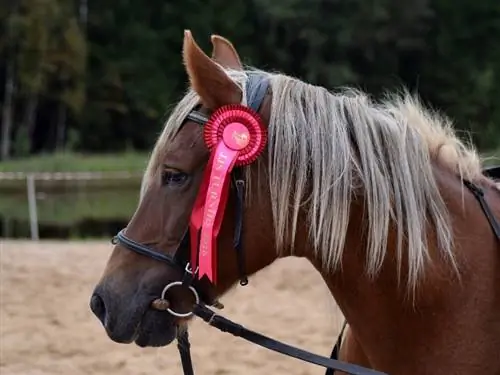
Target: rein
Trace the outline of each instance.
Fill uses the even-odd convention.
[[[327,368],[326,375],[334,375],[334,371],[341,371],[347,374],[356,375],[388,375],[382,372],[337,360],[344,330],[346,326],[345,321],[330,358],[318,355],[276,340],[248,329],[214,312],[207,305],[219,308],[224,306],[217,301],[205,303],[196,289],[196,277],[198,273],[198,266],[194,270],[191,265],[189,251],[191,242],[188,228],[184,234],[174,255],[163,254],[159,251],[128,238],[125,234],[124,228],[111,240],[113,244],[119,244],[141,255],[152,258],[178,270],[183,273],[182,281],[174,281],[165,286],[158,301],[158,310],[164,310],[177,317],[184,318],[194,315],[200,318],[213,327],[273,351],[314,364]],[[235,226],[233,245],[237,255],[237,260],[240,277],[240,285],[248,285],[248,280],[245,268],[244,250],[242,244],[243,214],[245,190],[245,182],[241,168],[235,167],[231,173],[231,187],[235,194],[236,201],[234,214]],[[195,303],[192,311],[185,313],[173,311],[165,297],[167,290],[177,286],[182,286],[191,291],[195,299]],[[257,74],[250,74],[247,85],[248,106],[257,113],[269,88],[268,80]],[[181,360],[184,375],[194,375],[190,349],[189,335],[187,328],[177,330],[177,345]],[[496,236],[500,241],[500,227],[485,200],[483,191],[469,181],[463,180],[464,185],[470,190],[477,199],[489,222]],[[197,123],[203,127],[209,120],[208,116],[194,109],[187,115],[186,119]]]

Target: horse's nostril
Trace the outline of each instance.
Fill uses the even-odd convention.
[[[90,303],[90,307],[92,311],[97,317],[101,322],[103,324],[104,324],[106,315],[106,308],[105,304],[103,300],[98,294],[94,293],[91,298]]]

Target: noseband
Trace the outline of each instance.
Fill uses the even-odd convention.
[[[193,311],[185,313],[176,312],[167,307],[165,310],[175,317],[184,318],[194,315],[198,316],[210,325],[222,331],[227,332],[271,350],[327,368],[326,375],[333,375],[333,369],[352,375],[387,375],[381,372],[356,365],[347,363],[337,360],[340,347],[342,333],[345,327],[345,322],[337,341],[332,351],[331,358],[320,356],[291,346],[250,330],[219,315],[204,305],[219,307],[223,306],[216,301],[209,303],[203,302],[195,286],[197,269],[192,269],[189,260],[190,239],[189,230],[187,230],[173,255],[162,253],[158,250],[135,241],[126,236],[123,228],[112,240],[112,244],[119,244],[136,253],[163,263],[183,273],[182,281],[174,281],[165,286],[161,294],[161,300],[168,303],[165,298],[166,292],[173,287],[182,286],[190,290],[195,298],[195,303]],[[248,285],[242,241],[243,217],[245,182],[241,168],[234,168],[231,174],[231,188],[236,192],[234,244],[236,252],[241,285]],[[269,87],[269,81],[265,76],[251,72],[247,80],[246,89],[248,106],[258,113]],[[190,352],[190,346],[187,329],[178,330],[177,342],[183,369],[185,375],[194,375],[193,367]],[[192,121],[203,126],[209,121],[209,117],[195,108],[186,116],[186,120]]]

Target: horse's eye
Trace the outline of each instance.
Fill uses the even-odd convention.
[[[178,171],[168,170],[164,170],[162,173],[162,184],[165,185],[175,185],[179,186],[186,182],[188,176],[186,173]]]

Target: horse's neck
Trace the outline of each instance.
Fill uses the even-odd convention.
[[[372,281],[365,273],[365,256],[361,222],[362,208],[354,206],[341,269],[332,275],[322,271],[320,265],[312,261],[321,273],[350,326],[367,353],[374,361],[397,372],[407,368],[411,361],[418,361],[424,356],[433,364],[431,357],[448,350],[441,363],[458,359],[460,355],[468,355],[462,350],[469,345],[464,342],[482,337],[478,328],[490,320],[496,322],[500,336],[500,316],[493,311],[500,311],[500,250],[476,198],[464,187],[459,179],[447,172],[438,171],[436,175],[447,206],[452,217],[456,256],[461,278],[460,282],[449,263],[440,257],[435,244],[430,244],[432,265],[426,267],[425,275],[413,298],[407,294],[405,279],[405,265],[402,266],[402,283],[398,286],[395,246],[396,233],[393,229],[390,234],[387,256],[379,275]],[[496,213],[500,219],[500,195],[490,203],[497,206]],[[486,345],[478,349],[487,352],[490,348]],[[496,291],[490,288],[496,284]]]

